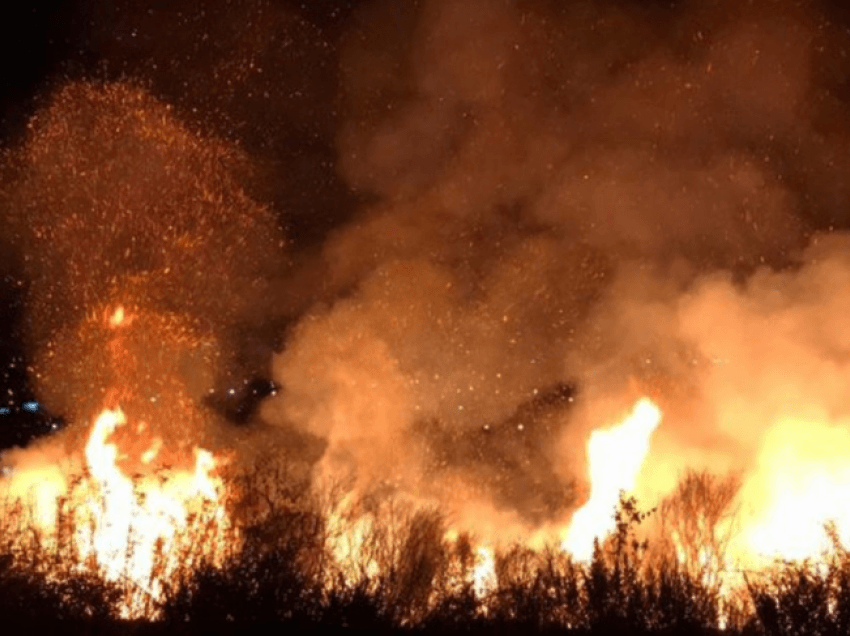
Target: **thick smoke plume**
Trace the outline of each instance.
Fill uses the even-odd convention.
[[[37,385],[50,405],[70,413],[92,398],[86,376],[84,317],[127,293],[149,312],[176,314],[196,345],[209,340],[207,368],[226,374],[240,353],[233,334],[246,325],[280,325],[272,373],[281,390],[263,405],[257,440],[313,440],[324,448],[312,471],[317,481],[351,480],[362,488],[382,487],[447,506],[456,520],[486,533],[511,521],[527,530],[563,522],[583,497],[585,439],[590,429],[621,417],[638,395],[652,393],[665,411],[641,485],[645,492],[668,492],[686,465],[744,472],[744,493],[754,501],[775,454],[816,426],[845,448],[841,395],[846,394],[847,237],[850,36],[825,5],[786,2],[650,4],[625,2],[377,1],[331,21],[261,2],[246,3],[231,20],[190,11],[172,15],[183,30],[160,37],[142,9],[111,18],[104,8],[91,46],[121,69],[150,83],[150,92],[124,84],[76,83],[62,90],[37,116],[16,162],[8,202],[26,253]],[[292,249],[284,249],[278,224],[294,226]]]

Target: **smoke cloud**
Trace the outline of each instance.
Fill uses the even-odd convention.
[[[264,408],[266,420],[291,422],[330,441],[322,470],[339,463],[427,496],[459,478],[464,502],[477,497],[534,523],[557,518],[580,500],[573,483],[583,481],[584,441],[590,428],[616,420],[639,394],[650,391],[666,405],[667,422],[656,443],[666,458],[650,458],[655,490],[671,488],[686,465],[739,470],[755,467],[778,406],[774,400],[803,369],[838,353],[832,344],[786,351],[800,334],[787,333],[765,286],[778,290],[801,324],[823,325],[819,315],[843,316],[830,294],[834,281],[818,286],[826,271],[841,272],[840,247],[820,248],[819,266],[812,266],[811,234],[837,211],[829,207],[847,165],[837,147],[847,134],[830,115],[844,111],[817,67],[818,52],[843,40],[814,8],[778,4],[669,11],[619,5],[434,1],[400,8],[394,3],[370,3],[355,15],[340,44],[340,76],[345,109],[337,140],[341,175],[351,187],[376,198],[353,222],[339,227],[324,245],[324,263],[333,286],[345,292],[344,298],[307,314],[273,364],[284,391]],[[563,385],[576,387],[576,398],[548,407],[546,418],[526,406]],[[813,156],[827,151],[830,167]],[[529,505],[540,490],[548,495]]]
[[[329,17],[257,1],[219,16],[186,7],[111,14],[101,5],[90,47],[122,71],[148,84],[76,82],[59,91],[34,119],[26,142],[15,158],[6,202],[26,254],[37,388],[52,407],[72,414],[91,401],[86,371],[91,362],[81,323],[129,290],[145,312],[174,314],[211,374],[229,374],[245,352],[239,329],[262,328],[279,392],[264,403],[254,433],[258,448],[277,440],[310,439],[322,448],[312,470],[316,480],[352,480],[364,489],[378,486],[447,506],[453,516],[485,533],[510,524],[530,529],[564,520],[583,498],[585,440],[590,429],[619,419],[639,395],[651,393],[666,412],[646,464],[643,492],[666,492],[686,465],[744,472],[744,490],[753,501],[774,454],[820,426],[843,449],[846,383],[847,247],[850,34],[826,4],[785,2],[660,4],[377,0]],[[166,14],[181,28],[159,36],[154,24]]]

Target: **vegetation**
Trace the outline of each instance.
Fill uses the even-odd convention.
[[[829,528],[835,549],[822,563],[779,564],[771,571],[747,574],[739,594],[725,590],[717,576],[707,576],[706,558],[698,559],[700,540],[711,559],[721,559],[728,531],[692,523],[697,517],[722,527],[734,497],[734,482],[701,474],[686,475],[676,494],[654,511],[642,512],[634,499],[622,497],[616,515],[616,532],[596,547],[590,564],[576,563],[557,549],[535,551],[517,545],[494,553],[491,585],[476,583],[477,546],[468,534],[447,541],[445,521],[437,510],[417,510],[387,498],[361,503],[356,515],[345,516],[340,497],[319,504],[299,489],[273,490],[274,480],[249,484],[253,500],[232,511],[241,520],[232,552],[217,565],[192,553],[180,554],[182,565],[157,598],[122,582],[104,584],[93,563],[78,565],[67,527],[55,541],[47,542],[35,530],[11,526],[7,514],[0,554],[0,606],[7,625],[45,632],[62,629],[62,633],[230,633],[272,623],[292,628],[369,629],[376,632],[571,634],[720,634],[774,635],[850,633],[850,556]],[[340,553],[340,538],[365,517],[372,521],[359,527],[357,553]],[[143,603],[146,621],[121,619],[121,608],[129,602]],[[60,519],[70,522],[68,511],[59,508]]]

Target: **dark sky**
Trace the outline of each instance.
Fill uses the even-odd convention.
[[[62,67],[62,63],[70,57],[77,34],[64,30],[76,9],[75,2],[35,2],[27,7],[6,5],[2,9],[3,15],[0,19],[0,55],[3,81],[0,90],[0,105],[2,138],[6,144],[19,137],[27,119],[31,116],[35,97]],[[4,277],[0,291],[0,368],[2,368],[3,404],[9,411],[8,415],[0,416],[0,447],[24,444],[33,435],[50,431],[50,418],[41,413],[32,414],[20,408],[26,401],[35,399],[27,385],[26,366],[20,334],[24,289],[16,264],[3,259],[2,264]]]

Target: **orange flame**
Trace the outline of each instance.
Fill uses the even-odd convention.
[[[348,584],[355,584],[366,578],[371,579],[377,577],[380,572],[380,568],[374,554],[370,554],[367,543],[375,527],[374,518],[370,515],[362,515],[355,518],[350,518],[343,512],[338,509],[330,514],[328,521],[328,548],[341,575]],[[334,581],[332,576],[329,585],[333,585]]]
[[[161,587],[160,582],[152,580],[157,561],[165,558],[168,564],[163,575],[171,575],[176,565],[172,556],[178,545],[179,535],[189,527],[190,518],[204,513],[211,503],[215,508],[210,518],[219,531],[224,530],[227,520],[221,502],[224,486],[221,479],[210,475],[217,465],[211,454],[201,449],[195,450],[195,467],[193,471],[174,471],[163,477],[145,477],[135,481],[123,473],[117,464],[118,450],[116,445],[107,443],[109,436],[126,421],[121,409],[105,411],[97,418],[85,450],[86,463],[92,480],[90,489],[95,496],[89,498],[84,514],[90,518],[91,524],[78,524],[77,543],[82,559],[94,556],[104,578],[114,582],[125,576],[142,589],[152,585],[155,596]]]
[[[661,411],[653,401],[647,398],[641,398],[626,419],[610,428],[592,431],[587,447],[587,455],[590,483],[590,498],[574,515],[561,543],[562,549],[572,554],[577,560],[586,561],[591,559],[594,539],[606,537],[615,527],[613,512],[619,500],[620,490],[631,491],[648,450],[650,437],[661,421]]]
[[[69,564],[72,569],[86,569],[92,566],[105,581],[129,583],[125,605],[119,609],[125,618],[140,617],[152,608],[145,600],[163,601],[165,584],[195,558],[219,564],[238,536],[230,526],[224,503],[226,490],[223,478],[214,475],[219,461],[208,451],[196,448],[194,452],[194,468],[162,471],[144,476],[127,476],[119,466],[119,448],[108,440],[117,428],[127,423],[121,408],[104,410],[95,421],[85,448],[85,469],[81,480],[74,487],[57,466],[36,466],[17,471],[5,488],[10,497],[5,504],[23,508],[22,524],[32,523],[42,534],[40,541],[45,546],[56,545],[60,530],[57,515],[58,502],[63,498],[70,504],[75,563]],[[153,460],[162,443],[158,437],[141,457],[146,464]]]
[[[845,427],[808,417],[803,427],[796,418],[779,418],[763,441],[757,470],[744,485],[742,494],[745,504],[745,517],[734,551],[739,558],[757,562],[776,557],[788,560],[815,559],[832,547],[823,526],[833,523],[839,539],[847,546],[850,541],[850,509],[841,505],[850,487],[850,465],[847,460],[850,449],[850,434]]]

